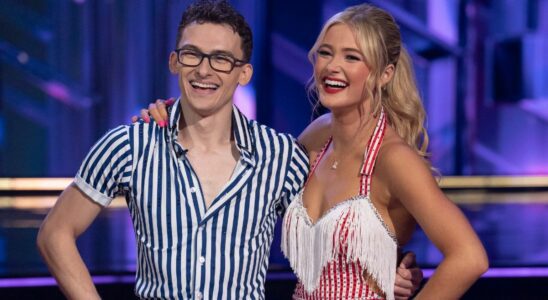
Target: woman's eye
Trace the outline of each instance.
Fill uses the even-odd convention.
[[[329,51],[325,50],[318,50],[317,53],[321,56],[329,56],[331,53]]]
[[[352,61],[360,61],[361,59],[360,57],[353,55],[347,55],[346,58],[347,60]]]

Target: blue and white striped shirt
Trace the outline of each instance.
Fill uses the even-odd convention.
[[[118,193],[125,193],[135,232],[138,256],[135,292],[140,298],[197,299],[264,299],[264,285],[270,249],[277,217],[284,212],[291,198],[302,188],[309,169],[307,157],[291,136],[279,133],[246,117],[234,106],[232,124],[234,140],[240,153],[239,167],[222,192],[206,207],[198,179],[185,155],[186,151],[177,141],[179,119],[181,115],[181,108],[178,101],[169,111],[170,118],[169,127],[160,128],[155,122],[149,124],[141,122],[117,127],[103,136],[87,155],[75,179],[77,186],[97,203],[107,206]]]

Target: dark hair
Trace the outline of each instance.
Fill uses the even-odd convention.
[[[176,44],[178,45],[185,27],[194,22],[201,24],[205,23],[224,24],[229,25],[241,38],[241,48],[244,54],[243,61],[250,62],[253,45],[252,38],[252,33],[248,23],[247,23],[242,15],[237,11],[225,0],[218,1],[206,0],[198,0],[187,7],[187,8],[183,13],[177,31]]]

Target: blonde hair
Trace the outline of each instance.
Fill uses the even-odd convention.
[[[309,52],[308,57],[312,64],[315,64],[316,53],[322,43],[328,29],[336,24],[346,24],[353,30],[358,45],[370,70],[364,89],[364,97],[371,100],[371,110],[376,116],[383,107],[389,123],[395,130],[400,137],[422,157],[426,158],[429,139],[424,124],[426,114],[417,89],[410,57],[402,44],[399,28],[392,16],[383,10],[367,4],[363,4],[350,7],[332,17],[326,22],[315,43]],[[394,76],[385,86],[381,86],[380,78],[384,71],[391,63],[394,67]],[[317,95],[316,79],[312,77],[308,84],[309,95]]]

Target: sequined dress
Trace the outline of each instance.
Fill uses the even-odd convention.
[[[356,196],[339,203],[329,210],[313,224],[302,202],[302,191],[291,203],[284,217],[282,232],[282,250],[299,279],[292,299],[323,299],[327,300],[364,299],[393,299],[397,259],[397,242],[395,236],[390,232],[370,199],[370,190],[372,173],[386,126],[385,112],[381,112],[378,122],[364,154],[364,162],[361,170],[360,193]],[[331,138],[321,151],[311,169],[312,174],[331,142]]]

